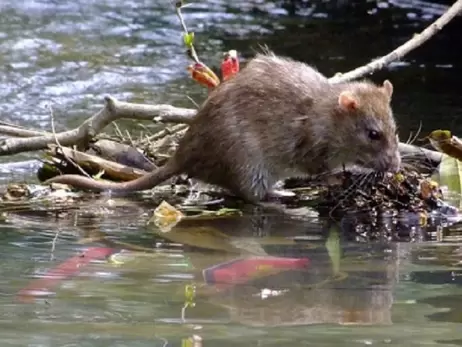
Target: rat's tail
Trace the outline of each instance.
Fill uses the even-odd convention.
[[[44,184],[57,183],[66,184],[76,188],[100,191],[109,190],[125,192],[140,191],[150,189],[170,178],[180,173],[181,173],[176,164],[171,159],[163,166],[150,173],[131,181],[118,183],[97,180],[79,175],[63,175],[52,178],[44,182]]]

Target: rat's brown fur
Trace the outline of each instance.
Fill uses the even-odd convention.
[[[94,190],[137,191],[149,189],[178,174],[186,173],[189,177],[220,186],[249,201],[259,202],[271,194],[274,183],[289,176],[304,174],[319,174],[346,164],[357,164],[380,171],[397,171],[400,165],[396,127],[390,106],[393,87],[387,80],[382,87],[366,81],[332,84],[321,74],[306,64],[269,53],[258,55],[234,77],[218,86],[201,106],[188,130],[180,141],[178,149],[164,166],[138,179],[122,183],[102,182],[76,175],[64,175],[50,179],[46,183],[57,182]],[[372,129],[382,136],[372,141],[369,136]]]

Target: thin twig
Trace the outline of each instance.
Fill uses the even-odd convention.
[[[189,126],[186,124],[178,124],[170,128],[168,127],[167,127],[151,136],[147,137],[147,140],[151,141],[155,141],[160,139],[166,136],[171,135],[187,128]]]
[[[416,141],[418,136],[419,136],[422,129],[422,121],[419,122],[419,127],[416,132],[415,135],[408,140],[407,143],[412,144]]]
[[[50,113],[51,122],[52,132],[54,139],[54,140],[62,155],[63,155],[67,162],[74,166],[74,167],[84,175],[88,177],[90,177],[90,175],[84,171],[81,167],[67,156],[60,143],[56,134],[54,120],[54,116],[53,112],[52,107],[53,106],[49,105],[48,106]]]
[[[59,235],[60,233],[60,228],[58,228],[52,241],[52,244],[50,257],[50,261],[53,261],[54,259],[54,252],[56,247],[56,243]]]
[[[195,107],[199,108],[200,105],[191,97],[188,95],[186,95],[186,96],[191,102]]]
[[[52,133],[56,144],[61,150],[62,146],[60,144],[58,139],[56,135],[54,120],[54,116],[53,112],[52,107],[51,105],[47,105],[49,109],[50,113],[50,117],[51,123]]]
[[[112,123],[115,129],[116,134],[118,135],[121,141],[124,141],[124,137],[117,123],[115,122]]]
[[[126,130],[126,132],[129,143],[132,147],[136,147],[132,138],[128,130]]]
[[[344,82],[365,76],[372,73],[373,71],[381,69],[393,62],[402,58],[411,51],[420,46],[438,32],[456,16],[462,12],[462,0],[458,0],[442,15],[419,34],[414,35],[414,37],[388,54],[363,66],[357,68],[344,74],[339,74],[329,79],[333,83],[339,83]]]
[[[181,9],[187,5],[183,5],[182,1],[178,0],[179,1],[175,1],[175,10],[178,17],[180,21],[184,34],[185,35],[189,35],[189,32],[182,14]],[[190,56],[196,63],[200,63],[200,61],[193,45],[194,44],[191,44],[188,52]]]
[[[152,135],[152,131],[145,125],[140,123],[137,125],[149,134],[144,135],[146,134],[142,133],[140,134],[140,138],[145,136],[148,137],[146,136],[150,136]]]

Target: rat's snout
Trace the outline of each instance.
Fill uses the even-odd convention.
[[[401,166],[401,157],[400,153],[398,149],[391,151],[385,153],[381,161],[380,159],[380,167],[381,171],[396,173],[400,170]]]

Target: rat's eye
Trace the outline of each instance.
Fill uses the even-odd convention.
[[[370,140],[375,141],[380,140],[381,136],[380,132],[379,132],[375,130],[368,130],[368,136]]]

